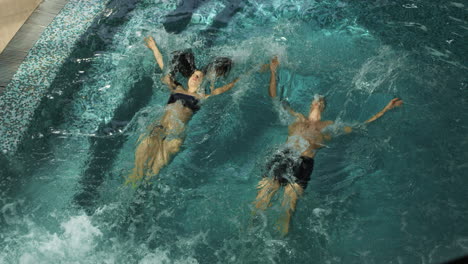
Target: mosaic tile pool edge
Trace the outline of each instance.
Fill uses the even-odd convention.
[[[3,93],[0,97],[0,151],[7,156],[14,154],[23,135],[25,133],[37,107],[53,81],[61,66],[72,51],[77,41],[93,22],[94,18],[104,10],[108,0],[70,0],[44,31],[36,43],[31,49]]]

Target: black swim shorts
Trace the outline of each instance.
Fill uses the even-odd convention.
[[[267,172],[266,176],[271,175],[274,179],[279,181],[281,185],[285,185],[292,182],[298,183],[304,190],[307,186],[314,166],[314,159],[309,157],[303,156],[297,157],[292,150],[286,148],[285,150],[275,153],[270,161],[266,166]]]

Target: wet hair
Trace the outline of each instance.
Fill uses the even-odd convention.
[[[188,78],[195,72],[196,68],[195,63],[195,59],[193,53],[189,48],[188,50],[186,50],[176,51],[172,52],[173,57],[171,63],[171,67],[170,74],[174,79],[178,71],[182,76]]]
[[[211,62],[203,68],[203,73],[206,74],[210,71],[214,70],[216,74],[216,77],[221,77],[221,76],[225,77],[230,72],[233,63],[231,59],[227,57],[217,57]]]

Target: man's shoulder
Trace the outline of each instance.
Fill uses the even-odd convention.
[[[322,130],[329,126],[334,124],[334,121],[328,120],[326,121],[322,121],[321,124],[321,130]]]

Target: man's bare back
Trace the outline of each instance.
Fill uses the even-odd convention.
[[[309,120],[302,116],[289,126],[289,131],[288,136],[287,143],[297,150],[301,152],[301,156],[305,156],[307,157],[314,158],[316,151],[320,148],[324,147],[324,141],[329,139],[329,136],[323,133],[322,130],[334,122],[332,121],[313,121]],[[306,142],[307,145],[303,144]]]

